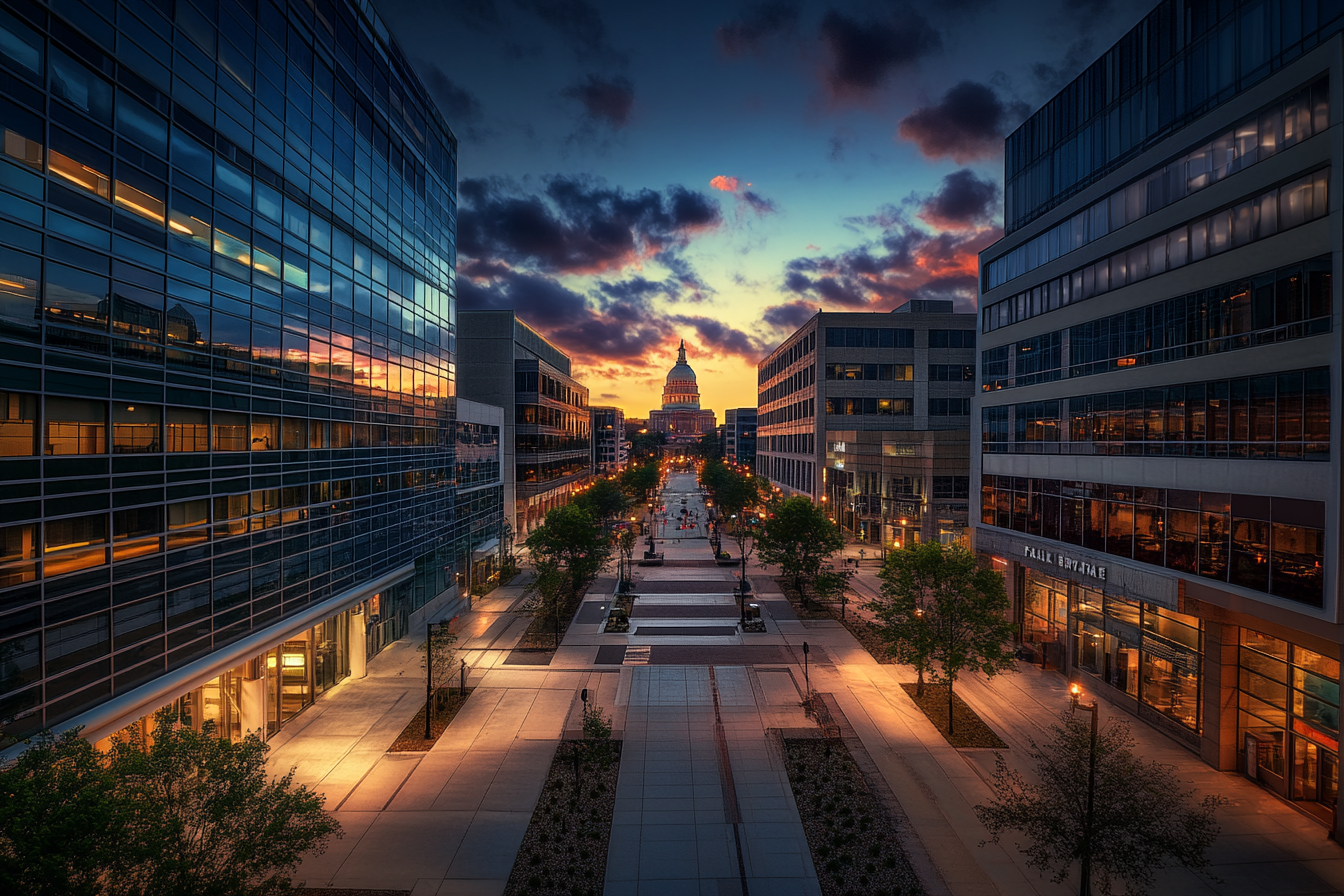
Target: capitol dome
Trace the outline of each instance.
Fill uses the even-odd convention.
[[[677,362],[668,373],[663,393],[662,406],[664,410],[698,410],[700,406],[698,387],[695,373],[686,361],[686,348],[683,338],[679,346]]]

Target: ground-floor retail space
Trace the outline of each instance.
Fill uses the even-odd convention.
[[[254,732],[269,740],[324,693],[349,677],[363,677],[367,661],[408,632],[411,609],[411,584],[410,580],[391,586],[307,628],[291,634],[266,649],[241,659],[237,664],[204,683],[185,692],[127,726],[149,738],[159,714],[166,712],[180,723],[199,731],[209,726],[217,733],[236,741]]]
[[[1339,644],[1309,630],[1245,612],[1245,599],[1236,610],[1213,602],[1218,592],[1201,583],[1176,580],[1153,601],[1108,558],[1065,555],[1027,544],[1012,552],[995,543],[996,551],[980,550],[982,557],[1005,575],[1013,601],[1021,657],[1056,671],[1184,744],[1217,768],[1246,775],[1328,826],[1335,827],[1339,781]]]

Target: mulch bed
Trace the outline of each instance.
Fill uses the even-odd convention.
[[[916,697],[917,683],[902,683],[901,686],[950,744],[955,747],[1007,749],[1007,745],[997,735],[959,696],[953,693],[955,734],[948,733],[948,689],[946,685],[925,684],[923,697]]]
[[[422,705],[414,718],[387,750],[387,752],[419,752],[428,751],[448,727],[452,720],[475,688],[468,688],[464,696],[458,689],[441,688],[438,692],[440,702],[431,721],[431,736],[428,740],[424,738],[426,708]]]
[[[800,594],[794,586],[792,578],[782,576],[773,578],[774,580],[793,608],[797,618],[801,620],[818,619],[838,619],[838,613],[832,612],[831,607],[812,600],[804,602]]]
[[[329,896],[411,896],[411,891],[405,890],[375,889],[312,888],[305,887],[291,888],[290,892],[299,893],[329,894]]]
[[[599,896],[603,889],[619,768],[621,741],[607,741],[609,752],[605,764],[595,757],[582,763],[577,798],[572,753],[576,743],[591,751],[593,742],[565,741],[558,749],[514,863],[505,891],[505,896],[541,896],[545,894],[573,894],[577,896]]]
[[[843,741],[832,739],[828,757],[826,741],[819,739],[791,738],[783,740],[788,776],[809,845],[823,896],[915,896],[924,892],[901,844],[899,829],[877,797],[869,791],[858,768]]]

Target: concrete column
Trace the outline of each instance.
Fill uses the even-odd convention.
[[[240,722],[243,733],[256,732],[265,738],[266,699],[265,678],[245,679],[241,682],[240,699]]]
[[[1204,620],[1203,679],[1201,757],[1210,765],[1220,770],[1232,771],[1238,768],[1237,717],[1238,659],[1239,626]]]
[[[351,679],[363,679],[367,674],[367,643],[366,628],[369,617],[367,613],[351,616],[351,623],[348,627],[349,642],[347,646],[347,654],[349,658],[350,673]]]

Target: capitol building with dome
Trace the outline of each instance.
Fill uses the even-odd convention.
[[[661,410],[650,410],[648,429],[666,434],[670,442],[697,440],[702,434],[714,431],[717,425],[715,413],[708,409],[701,409],[698,385],[695,372],[687,362],[684,338],[680,344],[676,363],[668,373],[663,393]]]

